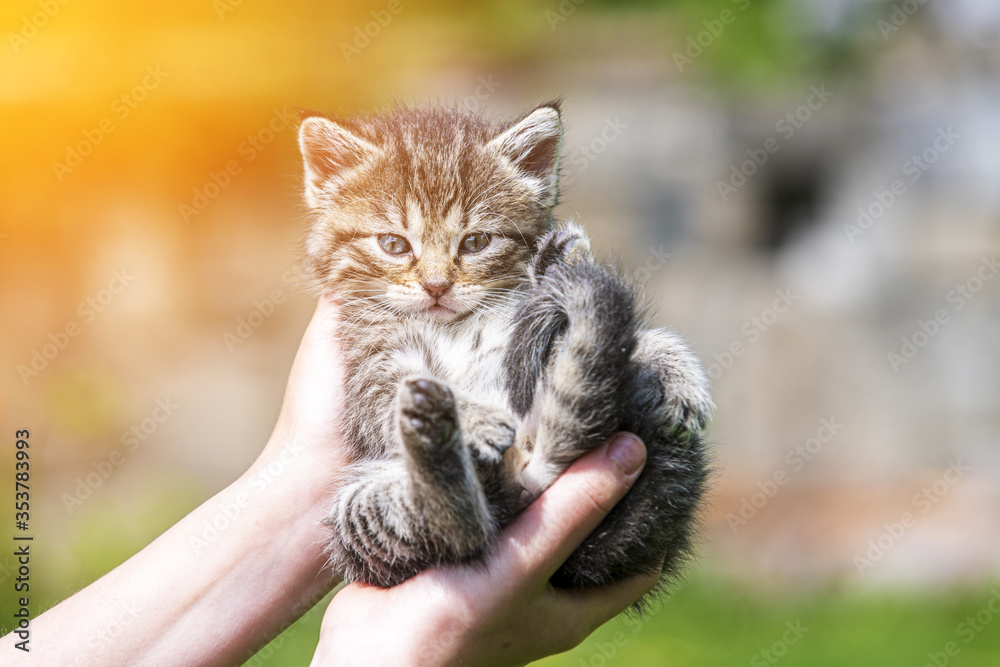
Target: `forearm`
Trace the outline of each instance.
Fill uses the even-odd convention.
[[[325,530],[321,523],[331,490],[330,480],[334,462],[327,465],[277,431],[263,454],[241,478],[196,509],[136,555],[87,588],[34,620],[31,657],[39,664],[92,665],[156,664],[226,665],[242,663],[258,648],[312,606],[335,582],[323,571]]]

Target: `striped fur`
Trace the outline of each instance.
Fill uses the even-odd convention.
[[[305,198],[314,219],[306,244],[306,261],[318,289],[341,300],[349,409],[342,424],[355,462],[340,474],[336,501],[327,522],[332,526],[331,565],[348,579],[390,587],[435,564],[478,561],[504,526],[578,457],[621,429],[635,431],[648,444],[648,463],[633,489],[552,579],[558,585],[576,587],[609,584],[638,573],[660,570],[666,580],[686,556],[705,479],[706,464],[700,436],[712,407],[703,373],[682,342],[668,331],[645,330],[636,291],[612,269],[594,260],[584,231],[573,224],[555,225],[550,211],[556,202],[561,122],[558,104],[544,104],[511,123],[497,126],[465,113],[449,109],[401,110],[375,118],[342,120],[310,115],[299,130],[305,166]]]

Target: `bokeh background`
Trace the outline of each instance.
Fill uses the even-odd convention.
[[[349,114],[401,103],[460,103],[502,119],[561,95],[567,121],[560,214],[584,221],[602,254],[617,258],[645,284],[659,323],[679,329],[710,369],[718,412],[712,427],[716,474],[697,560],[673,596],[643,622],[613,620],[574,652],[550,659],[548,665],[1000,665],[1000,325],[1000,43],[1000,4],[987,0],[649,0],[445,1],[356,2],[204,0],[164,3],[4,0],[0,14],[0,418],[6,444],[18,428],[32,429],[36,605],[43,610],[115,566],[244,471],[263,445],[276,416],[287,371],[314,302],[294,273],[296,246],[304,231],[293,115],[297,107]],[[249,664],[307,665],[321,615],[313,611]],[[12,557],[0,555],[0,613],[10,618]],[[0,517],[8,525],[13,489],[6,471]],[[3,445],[3,471],[13,470],[12,445]]]

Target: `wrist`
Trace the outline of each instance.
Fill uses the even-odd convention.
[[[231,488],[243,502],[252,502],[259,507],[262,530],[266,530],[270,535],[298,548],[300,555],[321,554],[324,549],[329,530],[322,522],[327,515],[334,490],[334,477],[341,464],[335,460],[335,455],[321,452],[279,425],[258,458]]]

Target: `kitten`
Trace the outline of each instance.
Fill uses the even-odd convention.
[[[306,263],[319,289],[341,300],[344,322],[339,333],[345,354],[348,406],[343,426],[354,462],[341,476],[336,501],[327,521],[332,526],[331,565],[347,579],[390,587],[436,564],[475,561],[487,551],[498,532],[578,457],[620,430],[634,431],[648,446],[647,464],[634,487],[552,578],[555,586],[578,587],[610,584],[639,573],[674,574],[686,555],[707,472],[701,434],[712,406],[702,369],[681,341],[667,330],[645,330],[635,290],[611,268],[595,261],[582,228],[553,222],[562,127],[558,103],[548,103],[510,123],[498,126],[463,111],[444,109],[400,109],[383,116],[339,121],[316,115],[305,117],[298,134],[305,165],[305,199],[314,220],[306,241]]]

